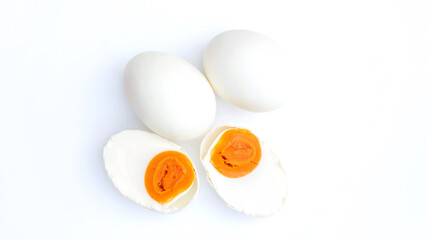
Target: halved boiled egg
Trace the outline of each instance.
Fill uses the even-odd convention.
[[[283,205],[285,201],[287,193],[287,183],[285,173],[279,159],[264,142],[260,141],[257,136],[247,129],[224,126],[215,129],[207,135],[201,144],[201,161],[206,171],[209,182],[221,198],[231,207],[236,210],[251,216],[269,216],[279,211]]]
[[[111,137],[104,149],[104,162],[107,173],[116,188],[126,197],[146,208],[161,212],[168,213],[174,212],[188,205],[195,196],[198,190],[198,182],[197,173],[189,157],[182,148],[170,141],[155,134],[139,130],[125,130]]]

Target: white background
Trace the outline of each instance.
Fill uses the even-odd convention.
[[[186,235],[201,238],[218,239],[244,236],[262,238],[275,236],[288,239],[427,239],[427,2],[407,0],[309,1],[184,1],[48,1],[0,0],[0,239],[153,239]],[[121,196],[107,177],[102,162],[102,148],[110,136],[124,129],[147,129],[136,118],[126,101],[122,84],[123,70],[128,60],[137,53],[150,50],[163,51],[183,57],[201,70],[202,50],[217,33],[234,28],[242,28],[263,32],[284,46],[286,63],[279,80],[287,99],[285,106],[274,112],[259,114],[243,111],[217,98],[217,115],[214,126],[226,124],[249,127],[268,143],[284,162],[288,176],[289,194],[284,208],[277,215],[266,218],[253,218],[234,211],[224,204],[209,185],[198,158],[200,139],[180,143],[190,154],[200,175],[201,184],[198,196],[188,207],[173,215],[164,215],[146,210]]]

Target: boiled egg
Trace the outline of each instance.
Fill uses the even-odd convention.
[[[189,157],[182,148],[168,140],[155,134],[139,130],[126,130],[112,136],[104,148],[103,156],[105,168],[108,175],[115,187],[126,197],[132,200],[145,208],[165,213],[170,213],[178,211],[190,203],[195,196],[198,190],[198,180],[197,173]]]
[[[201,160],[209,181],[211,185],[217,193],[231,208],[251,216],[268,216],[278,212],[284,204],[287,193],[287,184],[285,172],[279,159],[266,144],[258,139],[250,130],[242,128],[224,126],[215,129],[208,134],[201,143]]]
[[[125,71],[124,85],[128,101],[135,114],[145,125],[156,133],[171,140],[188,140],[199,137],[209,129],[215,117],[216,105],[214,93],[209,83],[203,74],[195,67],[186,61],[176,56],[159,52],[144,52],[132,58],[127,65]]]
[[[204,51],[203,60],[204,70],[209,81],[217,94],[228,102],[236,106],[249,111],[260,112],[267,112],[278,108],[283,105],[284,95],[284,85],[285,81],[283,72],[285,66],[283,62],[284,56],[283,52],[279,45],[269,38],[262,34],[246,30],[231,30],[222,33],[213,38],[209,43]]]

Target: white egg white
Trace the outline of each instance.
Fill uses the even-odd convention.
[[[230,178],[226,177],[216,170],[210,161],[211,152],[223,134],[234,127],[223,126],[213,130],[206,136],[201,145],[201,160],[209,181],[212,186],[220,197],[232,208],[236,210],[251,216],[269,216],[278,212],[284,204],[287,194],[287,183],[285,173],[279,159],[266,144],[260,141],[262,154],[261,159],[258,165],[252,172],[245,176],[238,178]]]
[[[282,49],[274,41],[263,35],[252,31],[244,30],[229,30],[218,35],[209,42],[204,52],[203,59],[203,64],[206,75],[209,81],[217,94],[230,103],[248,111],[261,112],[271,111],[280,107],[283,103],[284,98],[283,93],[283,89],[285,81],[283,72],[285,65],[283,60],[284,56]]]
[[[180,194],[171,201],[165,204],[161,204],[151,198],[146,190],[144,182],[145,172],[148,165],[152,158],[158,154],[165,151],[178,151],[188,156],[181,147],[166,139],[155,134],[139,130],[126,130],[112,136],[104,148],[103,156],[106,172],[116,188],[126,197],[146,208],[160,212],[167,213],[175,212],[188,205],[195,196],[198,190],[198,177],[195,169],[195,179],[192,185],[187,190]]]
[[[189,140],[199,137],[209,129],[215,117],[216,105],[214,93],[205,76],[195,67],[186,61],[176,56],[159,52],[144,52],[132,58],[126,66],[124,83],[127,99],[136,115],[145,125],[156,133],[171,140]]]

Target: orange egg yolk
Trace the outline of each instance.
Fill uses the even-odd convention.
[[[211,152],[211,164],[223,175],[230,178],[237,178],[245,176],[251,172],[257,167],[261,157],[261,147],[258,138],[248,130],[239,128],[237,129],[232,129],[225,131]]]
[[[161,204],[167,203],[173,200],[178,195],[188,189],[192,184],[195,178],[195,171],[191,162],[185,154],[175,151],[166,151],[158,154],[148,164],[145,174],[145,186],[148,193],[154,200]]]

